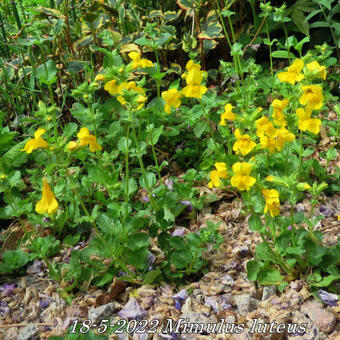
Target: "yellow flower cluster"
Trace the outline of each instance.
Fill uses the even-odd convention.
[[[112,95],[118,95],[117,100],[123,105],[127,104],[126,103],[126,99],[123,95],[125,90],[126,91],[130,91],[135,92],[138,94],[136,100],[136,101],[138,105],[136,109],[139,110],[142,108],[147,100],[147,97],[143,95],[145,93],[144,89],[136,85],[135,81],[124,82],[120,84],[118,84],[116,79],[112,79],[114,80],[109,81],[105,84],[104,89],[110,93]]]
[[[271,104],[273,109],[271,119],[265,116],[258,117],[263,108],[259,108],[250,115],[237,117],[233,111],[234,107],[229,103],[225,104],[224,111],[221,115],[219,125],[226,126],[226,120],[235,121],[248,123],[247,127],[249,130],[249,123],[255,121],[256,134],[260,140],[260,147],[267,150],[271,153],[282,151],[286,142],[291,142],[295,140],[295,135],[287,130],[287,118],[284,112],[288,108],[289,100],[285,98],[281,100],[275,98]],[[301,95],[298,102],[305,107],[296,109],[296,114],[298,118],[298,129],[305,131],[309,131],[315,134],[319,133],[321,121],[319,118],[312,118],[312,111],[320,109],[322,107],[324,99],[321,85],[307,84],[300,87]],[[322,78],[324,81],[326,77],[326,68],[313,61],[306,65],[304,75],[302,72],[304,68],[304,62],[300,59],[296,59],[287,71],[279,73],[278,77],[281,82],[287,82],[293,85],[305,79]],[[230,180],[231,185],[241,191],[248,191],[256,182],[256,178],[251,176],[252,164],[247,162],[237,162],[232,166],[233,174]],[[275,189],[262,187],[260,190],[265,199],[264,214],[269,213],[272,218],[280,214],[280,203],[279,192]],[[233,150],[238,155],[246,156],[253,151],[257,144],[252,139],[249,134],[242,134],[240,128],[236,128],[234,132],[236,139],[233,145]],[[221,187],[221,178],[227,178],[227,167],[225,163],[215,163],[216,170],[210,171],[210,178],[209,187]],[[312,189],[310,185],[306,182],[297,184],[297,190],[303,191]],[[282,183],[281,179],[270,175],[265,178],[266,181],[278,184]]]
[[[295,111],[298,117],[298,128],[303,131],[308,131],[317,134],[320,130],[321,120],[317,118],[311,118],[312,110],[317,110],[322,107],[324,99],[322,89],[320,85],[312,85],[301,86],[303,92],[298,102],[306,108],[299,108]],[[288,67],[288,71],[279,73],[278,76],[281,82],[288,82],[294,85],[295,83],[304,79],[305,77],[301,72],[304,66],[304,62],[300,59],[296,59],[290,67]],[[321,65],[316,61],[312,61],[305,66],[307,71],[306,75],[317,78],[326,79],[326,67]],[[274,118],[274,122],[280,126],[275,120],[275,115]]]
[[[264,116],[259,119],[255,121],[257,129],[256,133],[260,140],[260,146],[264,149],[268,149],[270,153],[274,153],[276,151],[282,151],[284,147],[284,142],[291,142],[295,140],[295,136],[284,127],[282,127],[279,129],[275,128],[273,124],[267,117]]]
[[[128,54],[128,55],[132,60],[132,68],[135,69],[139,67],[143,68],[154,67],[153,63],[150,60],[146,59],[142,59],[140,53],[135,51],[133,51]]]
[[[165,103],[164,111],[169,114],[171,113],[171,107],[177,108],[182,104],[180,99],[182,96],[201,99],[202,95],[206,93],[207,89],[204,85],[201,85],[203,77],[206,73],[205,71],[201,71],[200,65],[196,63],[191,59],[186,65],[187,72],[181,76],[186,80],[187,87],[186,85],[181,92],[174,88],[172,88],[166,91],[162,92],[162,98],[164,99]]]
[[[201,71],[201,68],[199,64],[194,63],[194,62],[195,61],[191,60],[187,63],[186,68],[188,72],[182,75],[182,79],[183,78],[186,80],[187,86],[182,89],[182,92],[186,98],[187,97],[198,98],[198,99],[202,98],[202,95],[206,93],[207,89],[204,85],[201,85],[203,79],[203,75],[207,74],[206,73],[205,71]]]

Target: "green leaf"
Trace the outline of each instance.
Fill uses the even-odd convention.
[[[184,249],[180,249],[182,250],[177,250],[172,253],[171,257],[171,261],[177,269],[182,269],[188,266],[190,263],[192,259],[192,255],[190,251],[191,250]]]
[[[264,265],[254,260],[251,260],[247,262],[246,266],[247,272],[247,276],[249,280],[255,282],[257,279],[258,275],[260,271],[263,266]]]
[[[151,172],[147,172],[146,175],[146,182],[144,176],[142,175],[139,180],[140,186],[146,189],[149,188],[153,188],[155,185],[157,181],[155,174]]]
[[[161,275],[161,270],[159,269],[155,269],[157,270],[152,270],[147,273],[144,278],[143,283],[145,285],[151,284],[154,283],[157,278]]]
[[[174,222],[175,220],[175,216],[167,206],[163,206],[164,215],[164,219],[169,222]]]
[[[302,157],[307,157],[311,155],[315,152],[314,148],[307,148],[307,150],[306,148],[302,154]]]
[[[134,42],[139,45],[144,46],[152,46],[153,43],[152,40],[147,39],[146,37],[141,37],[143,38],[136,39]]]
[[[71,246],[71,247],[76,245],[79,241],[81,235],[78,233],[74,235],[67,235],[63,240],[63,245]]]
[[[249,218],[248,222],[250,229],[250,230],[254,231],[258,231],[259,232],[263,230],[264,229],[264,225],[263,227],[260,217],[257,215],[253,215]]]
[[[175,237],[171,237],[169,242],[170,246],[171,246],[176,249],[183,249],[187,248],[187,245],[183,239],[179,236],[173,236]]]
[[[259,258],[260,259],[264,261],[270,261],[277,264],[280,262],[277,257],[273,251],[270,247],[270,246],[265,243],[261,243],[257,245],[256,250],[256,254]]]
[[[36,69],[36,76],[40,82],[49,85],[57,81],[57,76],[56,78],[57,70],[55,63],[52,59],[47,60],[44,64],[39,65]]]
[[[296,58],[296,57],[293,53],[283,50],[278,50],[280,51],[275,51],[272,53],[272,57],[279,58]]]
[[[124,154],[129,150],[132,144],[132,143],[131,139],[127,140],[128,139],[124,136],[119,139],[117,147],[118,147],[118,150]]]
[[[135,249],[132,251],[130,247],[127,253],[126,252],[126,257],[127,263],[128,263],[134,266],[139,269],[143,269],[145,266],[147,262],[148,252],[147,248],[143,248]]]
[[[27,253],[23,252],[20,248],[16,250],[6,250],[2,255],[2,263],[0,263],[0,272],[6,273],[10,273],[26,265],[29,260]]]
[[[147,136],[147,141],[149,145],[153,145],[157,144],[160,137],[163,131],[163,125],[157,128],[155,128],[154,129],[153,124],[150,125],[152,126],[151,128],[149,124],[149,126],[146,128],[151,130],[151,139],[153,140],[150,140],[149,136],[149,132]]]
[[[148,234],[146,233],[138,233],[129,237],[128,247],[133,250],[133,249],[146,248],[149,246],[150,242],[150,238]]]
[[[28,245],[28,248],[35,253],[37,257],[41,259],[54,255],[59,252],[60,246],[60,241],[56,239],[53,235],[50,235],[46,237],[38,237],[33,239],[31,244]]]
[[[329,27],[329,24],[326,22],[322,21],[319,21],[315,22],[311,24],[310,23],[310,28],[316,28]]]
[[[266,266],[265,268],[261,269],[258,275],[258,282],[262,285],[266,286],[267,285],[277,285],[281,283],[283,279],[283,278],[278,270],[274,267],[270,266]]]
[[[314,282],[314,277],[315,276],[311,275],[307,278],[307,280],[312,286],[321,287],[328,287],[332,282],[336,280],[340,280],[340,275],[330,275],[326,277],[325,277],[319,282]]]
[[[63,131],[63,137],[67,139],[71,138],[72,135],[76,132],[78,127],[76,123],[68,123],[64,126]]]
[[[197,122],[194,126],[193,131],[194,129],[194,133],[197,138],[200,138],[205,131],[206,131],[208,126],[206,125],[210,123],[204,122]]]
[[[194,0],[177,0],[177,3],[180,8],[186,10],[193,9],[194,5]]]

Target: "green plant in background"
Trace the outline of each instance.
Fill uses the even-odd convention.
[[[203,207],[217,200],[214,190],[202,195],[198,187],[208,186],[240,191],[245,213],[250,214],[249,227],[261,235],[262,243],[257,246],[254,260],[248,261],[248,278],[263,285],[277,284],[282,290],[289,280],[304,276],[313,288],[331,286],[339,277],[338,263],[340,246],[326,247],[322,245],[322,234],[314,228],[320,218],[314,216],[315,207],[323,192],[338,192],[340,172],[328,173],[327,168],[336,157],[336,143],[323,155],[328,163],[324,167],[311,158],[323,127],[333,137],[339,136],[339,120],[330,120],[324,115],[326,106],[337,102],[336,84],[340,77],[326,68],[335,67],[334,47],[324,44],[304,52],[311,43],[308,28],[318,27],[319,15],[324,17],[335,42],[337,38],[336,18],[338,7],[330,8],[332,1],[321,1],[317,10],[314,1],[300,0],[290,7],[274,7],[270,2],[252,1],[248,10],[241,1],[211,2],[177,0],[177,5],[163,2],[160,8],[142,7],[159,5],[153,1],[61,2],[34,6],[24,15],[21,6],[16,10],[21,25],[10,13],[14,10],[8,1],[0,3],[1,46],[0,71],[0,193],[1,197],[0,218],[37,227],[25,228],[16,250],[1,249],[0,272],[7,275],[16,274],[36,257],[44,261],[52,278],[60,282],[60,294],[70,302],[74,288],[85,290],[91,285],[103,286],[116,277],[135,284],[148,284],[163,280],[181,283],[197,273],[205,273],[208,263],[203,253],[213,244],[216,251],[222,240],[216,224],[209,222],[197,233],[185,231],[173,234],[175,225],[187,225]],[[86,248],[73,250],[67,263],[55,263],[48,259],[66,247],[72,247],[81,241],[87,241]],[[294,207],[307,193],[312,196],[312,211],[309,217],[294,211]],[[256,63],[255,45],[263,43],[268,46],[263,66]],[[290,66],[275,77],[276,58],[287,58]],[[253,20],[242,21],[247,10],[252,12]],[[290,211],[283,215],[280,208],[287,201]],[[209,61],[218,69],[206,69]],[[334,105],[334,112],[339,116],[339,107]]]

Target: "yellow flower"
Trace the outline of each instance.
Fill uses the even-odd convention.
[[[245,190],[249,190],[251,186],[255,185],[256,179],[253,177],[249,176],[252,169],[252,165],[250,163],[244,162],[238,162],[233,165],[232,169],[235,174],[231,179],[231,185],[238,188],[241,191]]]
[[[308,131],[314,134],[318,134],[320,131],[321,120],[318,118],[311,118],[311,109],[307,106],[305,111],[303,108],[298,108],[296,111],[298,118],[299,116],[298,123],[298,128],[303,131]]]
[[[218,170],[214,170],[210,172],[210,180],[211,180],[208,184],[209,188],[218,187],[220,187],[222,183],[220,179],[223,178],[227,178],[227,171],[226,164],[223,162],[218,162],[216,163],[215,164],[215,168]]]
[[[271,216],[274,217],[280,214],[280,207],[279,194],[277,190],[273,189],[263,189],[262,192],[266,200],[266,204],[264,210],[265,215],[268,211],[269,210]]]
[[[182,93],[183,93],[185,97],[200,98],[198,99],[202,98],[202,95],[206,93],[207,89],[204,85],[200,85],[203,79],[203,74],[205,74],[205,72],[200,70],[200,65],[195,63],[191,60],[187,63],[186,68],[189,72],[181,76],[186,79],[187,86],[182,89]]]
[[[303,77],[305,76],[301,73],[300,73],[303,68],[304,64],[302,60],[300,59],[296,59],[290,67],[288,67],[288,71],[286,72],[282,72],[278,74],[278,77],[281,82],[288,82],[294,85],[295,83],[300,81],[305,78]]]
[[[226,126],[226,124],[225,119],[232,120],[232,121],[236,119],[236,115],[232,112],[232,109],[235,107],[228,103],[227,103],[224,108],[224,111],[221,116],[219,124],[222,126]]]
[[[53,193],[45,177],[44,179],[43,177],[42,199],[41,200],[37,202],[35,209],[36,213],[43,214],[47,212],[48,214],[52,214],[57,211],[58,207],[58,202],[57,202]]]
[[[103,74],[99,74],[95,77],[94,81],[97,82],[104,81],[105,79],[105,75]]]
[[[320,109],[322,106],[324,98],[323,96],[322,89],[319,85],[310,85],[306,86],[302,86],[303,93],[301,97],[299,99],[300,104],[305,105],[307,105],[310,109],[315,110]]]
[[[124,82],[120,85],[119,85],[118,89],[118,93],[121,94],[122,94],[124,90],[131,91],[131,90],[136,92],[142,94],[144,93],[144,89],[136,85],[137,84],[133,81],[129,81],[131,82]]]
[[[277,141],[273,138],[264,135],[260,137],[260,145],[262,149],[268,149],[270,153],[274,153],[276,150],[277,145]]]
[[[104,89],[110,93],[112,95],[118,94],[119,92],[119,87],[116,80],[114,79],[110,81],[109,81],[105,84]]]
[[[180,97],[181,99],[181,94],[178,90],[173,88],[166,91],[162,92],[162,95],[161,95],[165,102],[165,104],[164,111],[168,114],[172,113],[171,112],[171,107],[178,108],[181,104]]]
[[[318,62],[317,61],[313,61],[313,62],[307,64],[306,66],[308,70],[320,78],[322,78],[324,81],[326,78],[326,67],[324,66],[320,66]]]
[[[286,142],[291,142],[295,140],[295,135],[287,130],[288,129],[281,127],[283,128],[281,128],[277,130],[278,134],[276,138],[275,137],[276,142],[275,146],[277,151],[279,151],[283,150],[285,141]]]
[[[274,176],[270,175],[266,177],[265,180],[271,182],[275,181],[274,180]]]
[[[120,103],[121,105],[125,105],[126,103],[126,101],[124,97],[122,96],[118,96],[117,99]]]
[[[274,138],[277,134],[277,130],[272,123],[267,117],[264,116],[259,119],[255,121],[256,126],[257,130],[256,133],[258,137],[261,137],[265,135],[265,134],[270,137]]]
[[[4,174],[0,174],[0,179],[5,179],[7,176]]]
[[[128,55],[132,60],[132,68],[134,68],[134,69],[139,67],[144,68],[150,67],[154,67],[153,63],[150,60],[146,59],[141,59],[141,54],[135,51],[133,51],[128,54]]]
[[[142,95],[138,95],[136,99],[138,106],[137,105],[137,110],[138,110],[142,109],[144,105],[148,98],[147,97]]]
[[[280,100],[276,99],[272,102],[271,106],[273,107],[273,119],[274,123],[278,126],[283,126],[283,127],[287,125],[287,122],[283,113],[283,111],[288,104],[288,99]]]
[[[78,143],[75,141],[70,141],[67,146],[67,149],[71,151],[78,147]]]
[[[243,157],[249,153],[255,148],[256,144],[257,143],[253,142],[248,134],[242,135],[241,134],[239,129],[236,129],[234,133],[235,136],[237,140],[234,144],[233,146],[233,150],[237,153],[235,154],[239,154],[241,153]]]
[[[91,153],[92,152],[98,151],[102,150],[102,148],[97,142],[97,140],[95,136],[90,134],[90,133],[88,129],[89,128],[83,127],[77,135],[77,136],[79,139],[80,145],[84,146],[89,145]]]
[[[337,217],[337,220],[340,221],[340,213]]]
[[[205,94],[207,90],[207,88],[203,85],[197,84],[199,85],[189,85],[183,88],[181,92],[183,93],[185,97],[189,97],[201,99],[203,94]]]
[[[45,148],[49,145],[48,144],[43,138],[40,137],[47,131],[44,129],[39,128],[34,134],[34,139],[30,139],[25,145],[23,149],[21,149],[21,151],[25,151],[28,154],[33,153],[31,152],[39,148]]]

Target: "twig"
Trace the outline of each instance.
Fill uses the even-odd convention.
[[[44,326],[54,326],[53,324],[49,323],[22,323],[18,324],[12,324],[4,325],[0,325],[0,328],[17,327],[24,327],[30,325]]]
[[[247,49],[251,46],[257,37],[265,22],[266,18],[267,17],[264,17],[259,27],[250,43],[244,47],[246,48],[243,49],[243,53],[245,53]]]

